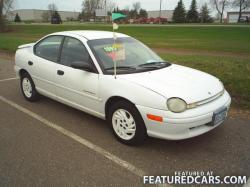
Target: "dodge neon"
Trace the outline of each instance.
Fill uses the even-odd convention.
[[[117,33],[114,40],[114,32],[96,31],[68,31],[49,34],[35,43],[21,45],[16,52],[15,61],[15,71],[20,78],[21,90],[25,99],[32,102],[37,101],[40,95],[48,97],[102,119],[107,120],[116,138],[123,143],[131,145],[143,142],[147,136],[170,140],[180,140],[198,136],[215,128],[225,121],[231,102],[231,98],[220,80],[213,76],[197,70],[167,62],[161,58],[144,44],[137,40],[124,34]]]

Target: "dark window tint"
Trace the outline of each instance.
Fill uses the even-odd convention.
[[[59,54],[60,46],[63,39],[63,36],[51,36],[46,38],[40,42],[35,46],[35,54],[38,56],[51,61],[56,62],[57,62]]]
[[[83,44],[82,43],[82,42],[76,39],[70,37],[66,37],[64,42],[61,54],[61,58],[60,63],[62,64],[70,67],[73,61],[74,62],[87,62],[91,63],[91,59],[87,50]]]

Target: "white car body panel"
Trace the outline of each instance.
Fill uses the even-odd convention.
[[[147,72],[122,75],[117,75],[117,79],[112,75],[104,75],[95,57],[87,43],[88,40],[107,38],[113,38],[113,32],[93,31],[68,31],[55,33],[50,35],[56,35],[69,36],[80,40],[85,46],[89,53],[98,72],[99,73],[92,73],[65,66],[49,61],[37,56],[33,52],[34,43],[20,46],[16,53],[15,62],[15,71],[19,77],[20,70],[26,70],[31,76],[36,86],[37,91],[41,94],[78,109],[100,118],[106,119],[105,107],[108,100],[113,97],[121,97],[126,99],[135,104],[145,123],[147,130],[149,136],[173,140],[189,138],[202,134],[218,126],[207,126],[206,124],[211,122],[214,112],[224,107],[229,108],[231,101],[229,94],[225,91],[221,96],[209,102],[195,108],[187,110],[181,113],[174,113],[168,110],[166,103],[168,98],[177,97],[182,98],[188,104],[202,101],[216,95],[221,92],[224,88],[221,82],[216,78],[208,74],[189,68],[177,65],[172,65],[166,68]],[[147,114],[152,114],[164,117],[163,123],[147,119]],[[64,70],[64,76],[57,76],[57,69]],[[117,37],[129,37],[126,35],[117,33]],[[33,66],[28,66],[28,61],[34,62]],[[38,41],[44,40],[45,37]]]
[[[113,75],[104,75],[100,76],[100,82],[99,86],[100,92],[100,96],[103,100],[104,105],[106,100],[107,101],[110,97],[111,96],[116,96],[120,97],[125,98],[135,104],[151,107],[159,109],[166,109],[166,98],[162,96],[157,93],[150,90],[144,87],[142,87],[136,84],[131,83],[120,78],[119,74],[115,80]]]
[[[220,84],[218,79],[208,74],[189,68],[177,65],[173,65],[168,68],[166,68],[150,72],[146,72],[138,74],[131,74],[122,76],[124,79],[140,85],[155,91],[160,94],[164,95],[167,98],[178,97],[184,99],[188,104],[192,103],[206,99],[215,95],[222,91],[225,88]]]
[[[213,117],[214,112],[224,107],[229,108],[230,107],[231,99],[228,93],[226,91],[221,97],[215,100],[215,101],[191,110],[188,110],[182,113],[173,113],[169,111],[163,110],[159,110],[146,107],[142,106],[136,106],[142,115],[147,127],[147,132],[149,136],[159,138],[171,140],[177,140],[184,139],[197,136],[205,133],[213,129],[221,124],[221,123],[214,126],[208,126],[207,124],[211,122]],[[163,123],[155,122],[146,118],[146,114],[150,112],[163,117]]]
[[[99,97],[98,87],[99,83],[99,75],[97,74],[91,73],[84,71],[72,68],[58,64],[57,70],[58,69],[64,71],[64,76],[58,76],[54,79],[56,91],[56,95],[62,99],[69,102],[71,101],[72,102],[92,111],[96,111],[96,109],[98,109],[99,104],[101,100]],[[79,79],[79,77],[84,77],[83,79]]]

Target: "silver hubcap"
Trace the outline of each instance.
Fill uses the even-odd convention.
[[[125,140],[129,140],[133,138],[135,135],[136,128],[136,124],[132,115],[127,111],[123,109],[118,109],[118,110],[114,112],[112,118],[112,122],[113,128],[116,134],[121,138]]]
[[[24,78],[22,82],[22,85],[23,91],[26,97],[30,98],[32,95],[32,86],[30,80],[28,78]]]

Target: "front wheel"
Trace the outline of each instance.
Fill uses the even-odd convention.
[[[121,142],[130,145],[136,145],[140,144],[144,141],[147,136],[146,129],[144,122],[139,112],[134,105],[131,104],[127,102],[122,101],[113,105],[110,110],[108,120],[112,127],[115,137]]]
[[[21,89],[22,93],[26,100],[33,102],[38,100],[39,99],[39,95],[35,88],[35,85],[32,79],[28,73],[24,73],[21,77]]]

